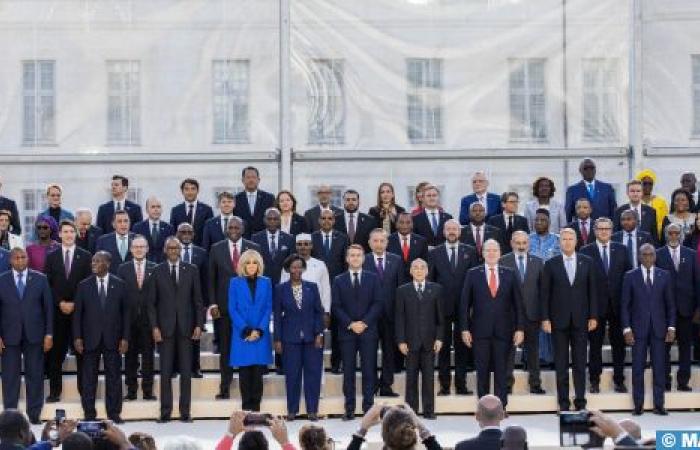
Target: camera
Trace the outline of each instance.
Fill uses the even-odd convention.
[[[592,436],[598,436],[591,432],[592,423],[590,419],[591,415],[590,412],[584,410],[573,412],[560,412],[559,416],[560,436],[560,446],[566,447],[577,446],[588,446],[595,440]]]
[[[92,439],[100,438],[103,434],[106,429],[106,423],[103,421],[81,421],[78,422],[76,431],[84,433]]]
[[[248,413],[245,417],[244,422],[244,426],[268,426],[270,420],[274,417],[270,414],[264,413]]]

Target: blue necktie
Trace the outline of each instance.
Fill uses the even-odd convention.
[[[630,262],[631,263],[633,267],[637,267],[637,263],[634,257],[634,244],[631,233],[628,233],[626,244],[628,254]]]
[[[432,230],[434,235],[437,235],[438,225],[438,224],[435,211],[434,213],[433,211],[431,214],[431,224]]]
[[[589,196],[592,200],[595,196],[595,192],[593,183],[588,183],[587,188]]]
[[[518,258],[518,266],[521,283],[524,282],[526,273],[525,270],[524,259],[524,255],[519,255]]]
[[[99,291],[98,293],[101,305],[104,310],[104,308],[106,303],[107,295],[104,283],[104,278],[99,278],[100,284]]]
[[[380,279],[381,280],[383,280],[384,272],[383,258],[379,257],[378,259],[377,257],[377,272]]]
[[[17,292],[20,299],[21,300],[22,300],[24,295],[25,289],[25,284],[23,280],[23,272],[18,273],[17,287]]]
[[[271,234],[270,237],[270,254],[273,259],[275,258],[277,251],[277,246],[275,240],[275,234]]]
[[[329,234],[325,234],[324,237],[324,248],[325,256],[328,257],[330,256],[331,246],[330,240],[330,236]]]
[[[603,245],[603,251],[602,260],[604,268],[606,274],[608,274],[609,270],[609,259],[607,249],[607,245]]]
[[[647,275],[646,282],[646,286],[649,291],[652,291],[651,271],[651,268],[647,268]]]
[[[189,244],[185,246],[184,254],[184,258],[183,258],[185,262],[191,264],[191,260]]]

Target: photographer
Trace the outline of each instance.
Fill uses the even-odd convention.
[[[245,425],[247,413],[242,411],[237,411],[232,414],[230,418],[227,433],[220,439],[215,448],[217,450],[231,450],[235,439],[240,435],[243,434],[239,443],[238,450],[268,450],[268,442],[264,435],[260,431]],[[268,420],[267,424],[273,437],[278,443],[283,450],[296,450],[293,444],[289,442],[287,430],[284,420],[280,418],[273,418]]]
[[[359,450],[365,440],[365,436],[371,427],[382,422],[382,438],[385,450],[414,450],[419,438],[427,450],[441,450],[442,448],[433,435],[418,418],[413,410],[406,406],[398,406],[390,407],[376,403],[362,418],[360,428],[352,437],[351,443],[347,446],[347,450]]]

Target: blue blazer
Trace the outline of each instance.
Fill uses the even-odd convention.
[[[7,271],[0,275],[0,335],[5,345],[19,345],[22,341],[24,334],[29,343],[35,344],[43,342],[44,336],[53,334],[53,319],[54,307],[50,288],[46,276],[39,272],[27,268],[24,297],[20,299],[16,288],[13,271]]]
[[[293,295],[290,280],[275,286],[274,307],[274,340],[294,344],[314,342],[315,337],[323,333],[324,327],[324,310],[316,283],[302,280],[302,302],[301,309],[298,308]]]
[[[96,225],[103,230],[105,234],[113,232],[114,230],[112,226],[114,212],[114,202],[111,200],[99,206],[96,222]],[[140,205],[139,205],[126,199],[123,209],[127,211],[130,221],[131,227],[133,228],[135,224],[143,220],[142,211]]]
[[[696,252],[683,246],[679,246],[680,256],[679,270],[676,271],[672,258],[670,250],[667,245],[657,250],[657,256],[656,263],[657,267],[669,271],[672,280],[673,290],[677,314],[683,317],[692,317],[700,303],[699,299],[700,295],[700,269],[698,266]]]
[[[358,337],[374,339],[378,339],[378,327],[377,322],[382,314],[385,302],[379,279],[374,273],[362,270],[360,278],[360,287],[357,297],[355,297],[351,279],[350,271],[346,271],[335,278],[332,285],[332,303],[331,310],[332,314],[338,322],[338,340],[351,340],[358,336],[348,328],[351,322],[360,321],[366,323],[367,329]]]
[[[394,322],[395,318],[395,311],[396,291],[398,287],[406,283],[411,280],[406,279],[401,257],[395,254],[385,252],[384,269],[384,277],[379,279],[384,303],[382,320]],[[363,271],[375,273],[379,278],[373,252],[365,255],[365,260],[363,266]]]
[[[94,274],[79,283],[75,300],[75,308],[72,319],[73,339],[83,339],[85,350],[89,351],[97,349],[101,344],[108,350],[118,350],[119,341],[123,339],[128,341],[130,336],[129,298],[125,282],[111,273],[108,282],[106,303],[104,309],[100,303],[97,280]]]
[[[651,292],[647,289],[642,272],[642,267],[626,272],[623,282],[623,289],[621,301],[621,324],[623,329],[630,327],[635,335],[635,339],[642,339],[652,333],[658,339],[663,339],[667,332],[668,327],[675,327],[676,312],[671,277],[666,270],[654,267],[654,279]]]
[[[274,286],[279,284],[284,261],[291,253],[296,253],[295,238],[291,235],[279,230],[277,234],[277,251],[274,258],[271,256],[267,234],[267,230],[263,230],[252,235],[250,240],[255,243],[260,247],[260,252],[264,262],[264,275],[270,278]]]
[[[577,183],[568,187],[566,193],[565,209],[567,221],[571,222],[575,216],[575,204],[578,199],[585,198],[591,202],[592,210],[591,218],[594,222],[598,217],[604,217],[613,218],[617,206],[616,201],[614,188],[609,184],[595,178],[594,183],[595,196],[591,198],[586,187],[584,180],[581,180]]]
[[[59,214],[59,226],[61,221],[65,220],[69,220],[74,221],[75,219],[73,213],[63,208],[61,208]],[[49,208],[46,209],[37,215],[39,216],[46,216],[51,217]]]
[[[207,252],[211,251],[211,247],[215,244],[227,238],[222,228],[221,217],[220,215],[207,220],[208,221],[204,224],[203,231],[202,246]]]
[[[4,248],[0,248],[0,274],[10,269],[10,264],[9,259],[10,252]]]
[[[486,197],[487,208],[486,211],[486,222],[491,217],[502,213],[501,199],[500,196],[494,193],[487,192]],[[462,225],[467,225],[469,222],[469,208],[471,204],[477,201],[477,195],[473,193],[463,197],[461,200],[459,220]]]
[[[163,251],[166,239],[174,234],[174,228],[166,222],[162,220],[159,221],[159,232],[157,242],[154,242],[151,232],[149,219],[146,219],[134,225],[132,228],[133,233],[142,235],[147,239],[149,247],[147,258],[150,261],[158,263],[163,262],[165,258]]]
[[[255,300],[252,296],[245,277],[234,277],[229,281],[228,310],[232,324],[231,347],[229,366],[234,367],[242,367],[254,365],[269,365],[272,361],[272,349],[270,331],[270,321],[272,312],[273,294],[271,280],[263,275],[256,279]],[[244,340],[244,334],[249,330],[254,329],[262,331],[262,336],[254,342],[248,342]]]
[[[203,238],[203,231],[206,221],[213,217],[213,208],[207,204],[197,200],[197,204],[194,216],[194,224],[192,224],[195,233],[193,241],[196,245],[201,246]],[[183,202],[171,208],[170,219],[170,224],[176,232],[178,227],[182,222],[188,222],[187,217],[187,210],[185,202]]]
[[[112,274],[116,275],[119,267],[122,263],[129,261],[133,258],[130,250],[127,250],[126,256],[123,261],[118,250],[116,238],[116,233],[112,232],[98,237],[96,244],[95,252],[100,251],[107,251],[111,256],[111,262],[109,272]],[[127,244],[129,249],[135,235],[135,233],[128,233]]]

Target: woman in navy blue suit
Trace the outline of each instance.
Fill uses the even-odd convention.
[[[323,359],[323,348],[324,310],[316,283],[302,280],[302,274],[306,267],[306,262],[300,255],[292,254],[284,261],[284,268],[290,275],[290,280],[276,286],[274,302],[274,347],[276,352],[282,354],[282,364],[284,368],[287,398],[288,420],[293,420],[299,411],[300,393],[303,375],[304,394],[308,418],[313,421],[318,420],[318,411]]]
[[[259,411],[263,393],[263,376],[267,367],[272,361],[272,353],[270,331],[270,320],[272,309],[272,287],[270,279],[262,275],[264,269],[261,255],[256,250],[247,250],[241,254],[237,266],[238,276],[231,279],[228,293],[230,314],[232,325],[230,367],[239,367],[239,384],[242,401],[242,409],[248,411]]]

